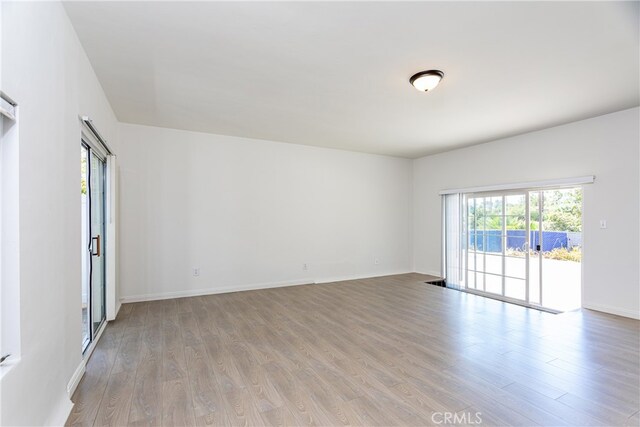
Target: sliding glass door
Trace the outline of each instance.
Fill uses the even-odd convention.
[[[448,286],[454,287],[504,300],[561,311],[580,307],[581,270],[580,266],[581,250],[582,188],[563,189],[503,191],[499,192],[458,194],[447,195],[445,199],[445,272]]]
[[[504,258],[505,271],[504,274],[504,290],[503,295],[508,298],[514,299],[520,301],[526,301],[527,297],[527,280],[528,234],[527,207],[526,200],[527,196],[525,192],[516,194],[509,194],[504,196],[505,214],[503,233],[505,241]]]
[[[82,210],[82,239],[81,243],[82,253],[82,317],[83,327],[82,348],[84,352],[98,334],[99,329],[106,319],[105,312],[106,271],[104,258],[105,250],[105,174],[106,168],[105,159],[96,152],[87,144],[83,143],[81,147],[81,188]]]
[[[526,301],[527,290],[525,249],[527,244],[526,198],[524,193],[510,194],[465,195],[467,212],[465,224],[467,224],[469,239],[467,255],[466,288],[521,301]]]
[[[532,215],[532,222],[538,230],[531,235],[535,240],[535,249],[539,271],[535,272],[530,282],[539,281],[533,284],[539,291],[539,295],[534,295],[541,306],[555,310],[564,311],[574,309],[581,306],[581,270],[582,248],[582,190],[578,188],[566,188],[531,192],[531,198],[538,200],[539,211]]]

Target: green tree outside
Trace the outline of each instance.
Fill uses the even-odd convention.
[[[582,189],[571,189],[549,190],[544,191],[543,204],[543,230],[550,231],[582,232]],[[487,230],[501,230],[503,217],[502,212],[502,202],[501,197],[489,197],[485,198],[469,199],[468,206],[468,229]],[[507,211],[505,217],[507,230],[526,230],[526,224],[524,198],[519,203],[507,204]],[[538,193],[531,193],[530,206],[530,230],[539,230],[540,215],[538,210],[539,198]]]

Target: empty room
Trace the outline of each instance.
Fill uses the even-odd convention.
[[[640,1],[472,1],[0,1],[0,426],[640,426]]]

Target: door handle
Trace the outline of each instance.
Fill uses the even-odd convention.
[[[101,238],[99,234],[98,236],[94,237],[92,237],[91,254],[93,256],[101,257]],[[96,241],[97,245],[95,247],[93,243],[93,242]],[[95,248],[95,253],[94,251]]]

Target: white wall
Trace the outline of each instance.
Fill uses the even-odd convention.
[[[592,175],[596,175],[596,183],[584,187],[584,211],[583,306],[637,318],[640,314],[639,251],[639,199],[640,113],[638,107],[616,113],[471,147],[414,160],[414,269],[420,272],[440,273],[441,263],[441,205],[439,191],[446,189]],[[608,220],[608,229],[599,229],[599,219]]]
[[[122,124],[120,128],[120,157],[121,293],[125,301],[199,293],[409,272],[411,268],[411,183],[412,165],[410,160],[313,147],[142,126]],[[192,275],[192,267],[201,268],[199,278]]]
[[[44,2],[2,2],[2,89],[19,103],[19,182],[20,301],[21,361],[1,378],[0,425],[39,425],[64,423],[71,406],[66,387],[81,361],[81,301],[80,200],[79,183],[80,129],[79,114],[89,115],[112,145],[116,146],[116,120],[61,4]]]

